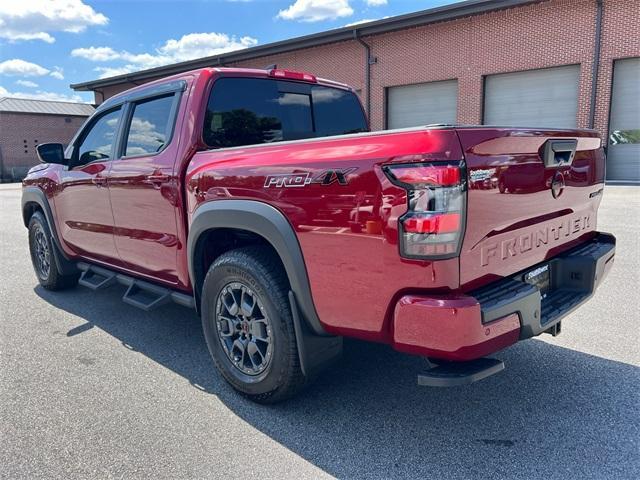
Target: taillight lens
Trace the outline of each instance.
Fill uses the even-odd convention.
[[[268,71],[269,76],[279,78],[294,80],[298,80],[310,82],[317,83],[317,76],[307,73],[288,70],[282,69],[272,69]]]
[[[397,182],[407,184],[411,186],[451,186],[460,184],[460,170],[458,166],[447,165],[443,166],[427,165],[396,167],[391,167],[390,170],[393,174]]]
[[[400,246],[401,256],[408,258],[442,258],[453,257],[458,253],[462,237],[464,222],[465,194],[462,165],[458,163],[420,163],[416,164],[386,166],[385,171],[393,183],[407,190],[408,202],[408,212],[399,218]]]

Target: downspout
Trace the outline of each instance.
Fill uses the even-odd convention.
[[[104,95],[104,91],[103,90],[95,89],[94,92],[94,104],[95,106],[99,105],[105,101]],[[100,96],[100,101],[98,102],[97,94],[101,95]]]
[[[371,65],[376,63],[377,59],[371,56],[371,49],[370,45],[360,38],[358,30],[354,28],[353,33],[354,39],[362,45],[365,49],[365,78],[366,98],[365,102],[367,115],[370,124],[371,120]]]
[[[600,60],[601,38],[602,24],[603,4],[603,0],[597,0],[596,3],[597,8],[596,17],[594,51],[594,55],[592,65],[592,81],[591,90],[590,107],[589,128],[594,128],[595,122],[595,115],[599,68]]]

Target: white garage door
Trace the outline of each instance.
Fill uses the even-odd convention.
[[[640,58],[615,60],[614,68],[609,131],[610,129],[607,162],[607,180],[640,183]]]
[[[388,128],[392,129],[439,123],[452,124],[456,123],[457,97],[457,80],[434,82],[388,88],[388,113]]]
[[[484,124],[490,125],[563,128],[576,128],[576,117],[578,105],[578,89],[580,66],[572,65],[530,71],[491,75],[485,78]]]

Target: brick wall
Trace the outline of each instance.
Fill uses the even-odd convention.
[[[376,129],[384,126],[384,88],[395,85],[458,78],[458,122],[476,124],[482,122],[483,75],[581,63],[577,125],[581,127],[588,126],[589,95],[591,80],[591,68],[594,33],[595,3],[590,0],[561,0],[541,3],[467,18],[454,21],[377,36],[369,41],[379,62],[374,69],[372,84],[372,124]]]
[[[1,112],[0,117],[0,160],[1,164],[0,179],[5,180],[19,180],[25,175],[28,168],[38,163],[35,147],[40,143],[54,142],[66,145],[84,122],[87,117],[55,115],[15,113]]]
[[[383,129],[385,120],[385,88],[393,86],[449,79],[458,79],[457,121],[461,123],[478,123],[482,122],[483,79],[485,75],[574,64],[581,66],[577,120],[578,127],[589,127],[596,12],[596,0],[547,0],[530,5],[365,38],[378,62],[372,66],[371,91],[371,125],[373,129]],[[595,126],[604,138],[607,129],[612,66],[615,59],[640,55],[640,2],[636,0],[604,0],[603,25]],[[355,41],[347,41],[226,65],[259,68],[275,63],[284,68],[306,71],[352,85],[364,101],[366,93],[364,86],[365,57],[364,48]],[[105,89],[105,98],[130,87],[123,85]]]
[[[365,54],[363,46],[354,41],[346,41],[277,55],[267,56],[242,62],[225,65],[252,68],[264,68],[269,65],[276,64],[281,68],[309,72],[321,77],[345,83],[358,90],[363,90],[365,80],[364,76]]]
[[[530,5],[365,38],[378,62],[372,66],[371,90],[371,127],[382,130],[385,124],[385,88],[392,86],[451,79],[458,79],[457,122],[476,124],[482,122],[483,79],[485,75],[574,64],[581,65],[577,125],[586,129],[589,125],[596,14],[596,0],[550,0]],[[613,59],[640,55],[640,3],[636,0],[603,0],[604,7],[595,127],[604,138],[607,134],[608,115]],[[261,68],[274,62],[285,68],[299,69],[347,83],[362,91],[364,101],[364,48],[353,41],[336,44],[297,51],[290,54],[267,57],[233,65]]]

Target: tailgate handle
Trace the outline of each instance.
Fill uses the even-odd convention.
[[[577,144],[577,139],[554,139],[552,140],[547,140],[544,145],[543,160],[546,167],[551,168],[570,165],[572,162],[575,155]]]

